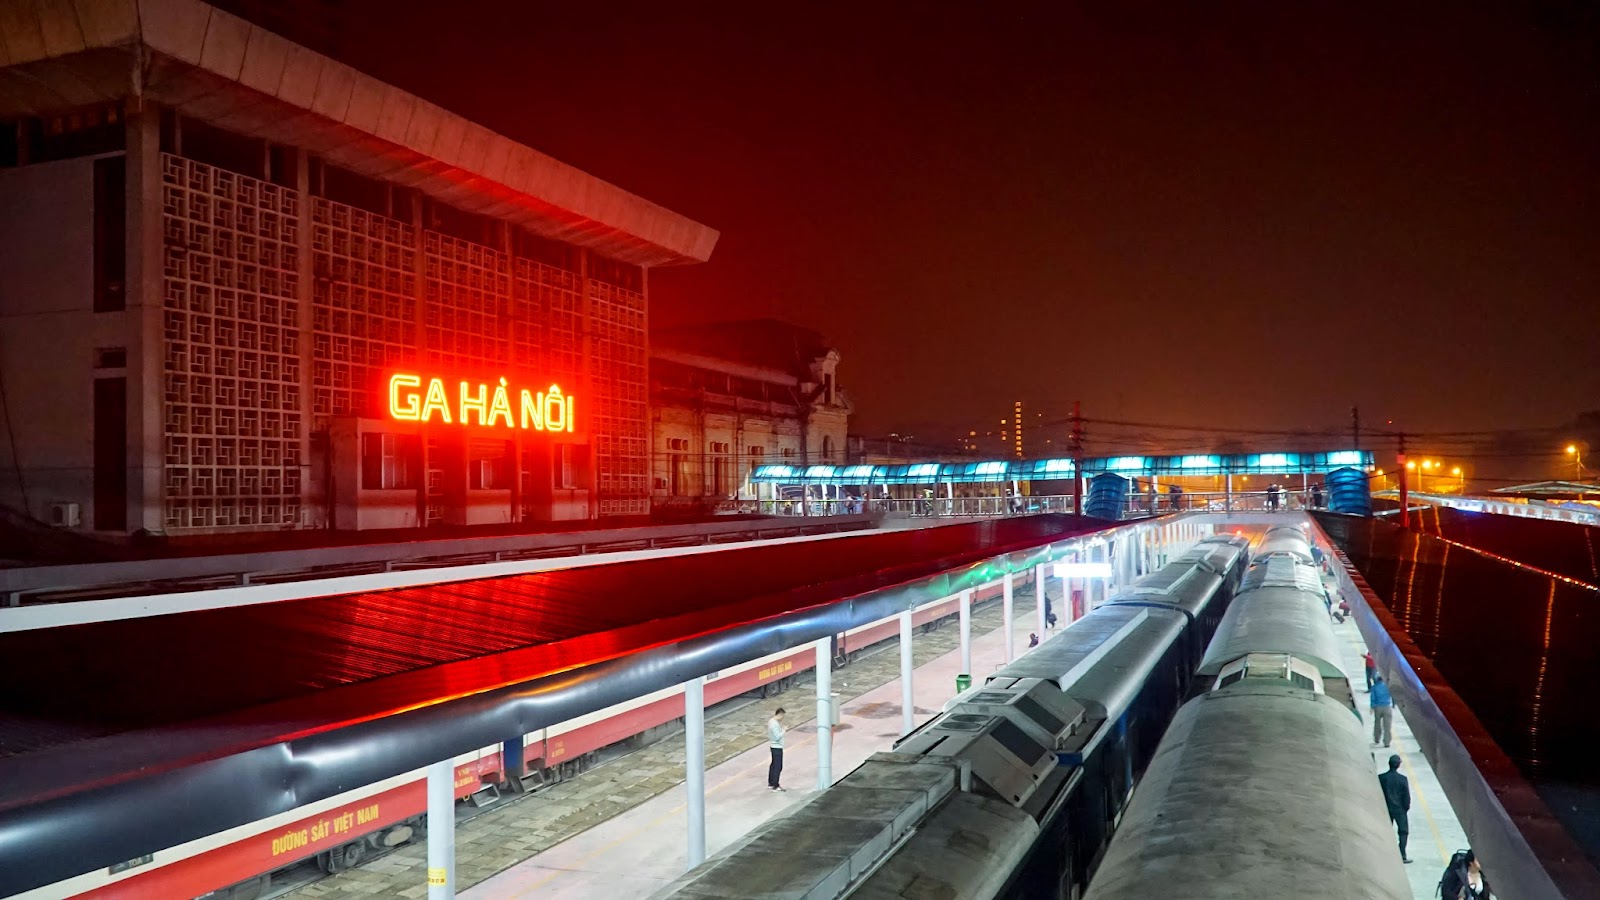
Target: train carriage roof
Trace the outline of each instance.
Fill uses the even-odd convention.
[[[1315,665],[1324,677],[1348,678],[1340,663],[1341,651],[1321,595],[1286,587],[1265,587],[1238,595],[1227,610],[1201,662],[1198,674],[1215,677],[1226,664],[1250,653],[1288,653]]]
[[[1217,900],[1241,897],[1270,898],[1409,900],[1412,894],[1398,857],[1359,719],[1335,700],[1301,689],[1278,685],[1237,686],[1201,696],[1180,709],[1150,765],[1091,884],[1087,900],[1128,900],[1180,896],[1188,900]]]

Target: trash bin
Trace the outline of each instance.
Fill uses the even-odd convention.
[[[829,700],[830,722],[831,726],[838,726],[841,721],[841,694],[838,692],[832,692]]]
[[[971,686],[971,674],[963,673],[956,676],[956,688],[958,694],[967,691]]]

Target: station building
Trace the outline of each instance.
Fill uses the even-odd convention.
[[[652,497],[647,349],[649,269],[708,260],[717,232],[198,0],[108,0],[89,4],[9,0],[0,47],[0,503],[63,526],[112,534],[487,524],[648,514]]]
[[[853,406],[837,381],[840,356],[817,332],[780,321],[758,319],[652,331],[650,381],[653,447],[652,499],[656,510],[695,512],[756,511],[758,492],[750,477],[759,466],[774,462],[796,466],[843,464],[846,458],[848,423]]]

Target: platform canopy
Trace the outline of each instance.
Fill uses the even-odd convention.
[[[464,210],[509,221],[547,237],[594,249],[605,256],[647,267],[708,261],[719,234],[715,231],[417,97],[198,0],[3,0],[0,4],[0,117],[50,116],[98,104],[154,102],[228,130],[303,149],[359,174],[407,186]]]
[[[1048,459],[944,462],[936,461],[893,465],[799,466],[773,464],[759,466],[752,475],[752,482],[780,484],[919,484],[1065,480],[1075,477],[1073,459]],[[1083,459],[1083,474],[1087,477],[1109,472],[1129,478],[1160,479],[1237,475],[1323,475],[1340,468],[1370,469],[1374,464],[1372,451],[1346,450],[1339,451],[1242,454],[1198,454],[1174,456],[1121,456]]]

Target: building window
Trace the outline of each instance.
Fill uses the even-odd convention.
[[[555,473],[555,487],[559,488],[570,489],[578,487],[575,463],[575,446],[570,444],[562,444],[557,446]]]
[[[781,450],[782,457],[786,459],[793,458],[796,454],[795,448],[786,447]]]
[[[688,450],[688,443],[687,439],[681,438],[668,438],[668,449],[672,451],[681,452]]]
[[[95,159],[93,169],[93,292],[93,308],[95,312],[119,311],[125,309],[125,225],[126,175],[125,156]]]
[[[6,155],[15,157],[17,163],[36,163],[108,153],[126,149],[126,134],[120,108],[114,104],[77,110],[49,117],[23,120],[15,127],[16,143],[14,152]]]
[[[824,462],[832,463],[834,456],[834,443],[831,436],[825,435],[823,439],[822,453]]]
[[[416,436],[381,433],[362,434],[362,489],[367,490],[389,490],[414,489],[417,485],[418,466],[417,461],[418,442]]]
[[[219,128],[199,119],[182,116],[178,121],[178,139],[182,145],[179,156],[258,179],[266,180],[267,143],[261,139],[250,137]]]
[[[750,468],[753,471],[763,463],[764,453],[764,446],[756,445],[748,447],[747,453],[750,461]]]
[[[731,460],[728,456],[731,447],[729,442],[711,441],[709,445],[710,453],[716,455],[710,461],[710,494],[714,496],[725,497],[731,494],[729,489]]]
[[[468,467],[469,489],[478,490],[509,490],[512,484],[511,457],[507,441],[491,440],[473,440],[471,447]]]

